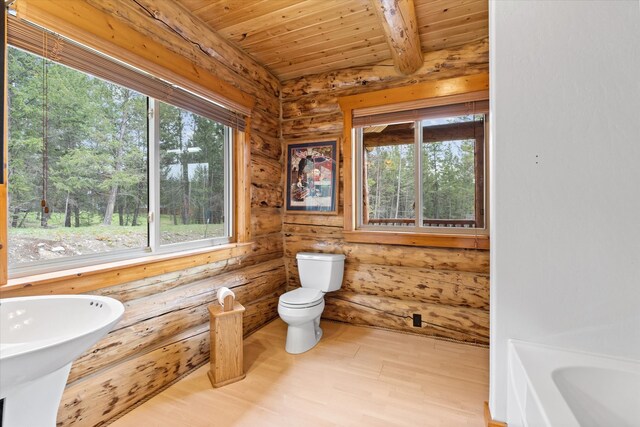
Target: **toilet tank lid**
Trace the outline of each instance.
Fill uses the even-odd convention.
[[[335,254],[317,253],[301,252],[296,255],[297,260],[306,260],[327,261],[340,261],[346,258],[344,254]]]

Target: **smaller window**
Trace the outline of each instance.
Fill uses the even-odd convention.
[[[364,230],[390,230],[411,232],[475,234],[486,231],[485,140],[488,112],[488,102],[467,103],[357,117],[354,121],[356,141],[356,212],[357,228]]]
[[[489,107],[488,96],[489,79],[487,72],[448,79],[423,82],[401,87],[345,96],[338,99],[344,118],[344,140],[342,145],[344,170],[351,173],[344,173],[344,239],[349,242],[480,249],[489,249],[488,221],[487,148],[486,139]]]

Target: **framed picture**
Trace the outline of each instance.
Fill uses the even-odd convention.
[[[288,143],[286,150],[286,169],[285,192],[286,211],[290,213],[305,213],[310,212],[322,214],[337,214],[338,173],[338,140],[332,140],[322,140],[310,142],[302,142]]]

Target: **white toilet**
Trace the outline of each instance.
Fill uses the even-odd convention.
[[[279,297],[278,311],[279,315],[284,322],[288,324],[288,328],[285,348],[288,353],[295,354],[306,352],[315,346],[322,336],[322,331],[320,327],[320,318],[325,306],[324,299],[324,293],[340,289],[343,278],[345,256],[341,254],[299,253],[296,255],[300,280],[302,287],[286,293]]]

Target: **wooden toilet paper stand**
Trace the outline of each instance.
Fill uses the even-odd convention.
[[[243,313],[245,309],[242,305],[233,301],[233,297],[228,296],[225,300],[225,307],[218,305],[212,305],[208,308],[210,316],[210,368],[208,375],[213,387],[220,387],[241,380],[245,377],[243,363]]]

